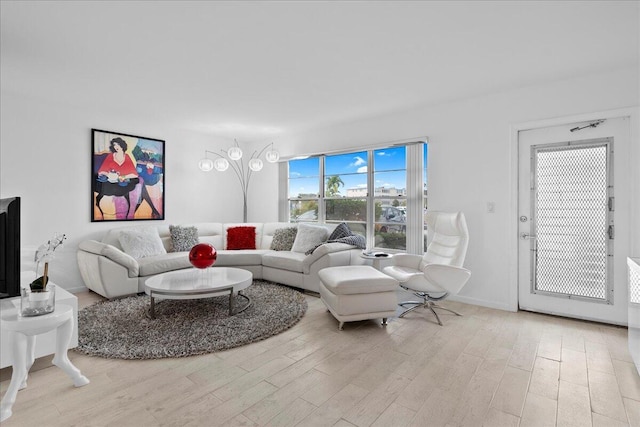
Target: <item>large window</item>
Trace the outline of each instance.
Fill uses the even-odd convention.
[[[293,222],[316,222],[333,223],[346,222],[352,231],[366,236],[369,248],[407,251],[407,234],[411,228],[406,219],[412,214],[414,219],[423,214],[423,196],[408,198],[407,183],[426,182],[426,161],[423,168],[422,146],[426,157],[426,143],[409,146],[398,146],[380,149],[319,156],[288,161],[288,194],[289,220]],[[408,156],[417,155],[421,167],[417,170],[408,168]],[[422,235],[422,218],[415,222],[421,226],[415,232]],[[422,243],[415,251],[422,251]]]
[[[374,239],[375,247],[406,250],[406,217],[407,213],[406,186],[407,181],[406,160],[406,146],[390,148],[375,150],[374,155],[374,192],[373,196],[375,212],[374,225]]]
[[[363,151],[344,154],[324,156],[325,167],[324,172],[324,218],[326,222],[346,222],[352,231],[367,236],[367,212],[368,152]]]
[[[318,220],[318,204],[320,196],[320,157],[313,157],[299,160],[292,160],[288,162],[289,169],[288,180],[289,213],[290,221],[299,222],[313,222]]]

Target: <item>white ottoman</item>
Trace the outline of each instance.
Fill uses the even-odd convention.
[[[321,299],[328,309],[339,322],[339,329],[342,330],[344,322],[382,318],[382,324],[386,325],[387,317],[395,315],[397,304],[396,292],[399,282],[370,266],[357,265],[359,266],[342,266],[325,268],[318,272],[320,283],[319,287]]]

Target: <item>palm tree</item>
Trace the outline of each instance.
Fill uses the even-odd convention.
[[[336,175],[334,176],[327,177],[326,190],[326,196],[335,196],[339,194],[339,188],[344,185],[344,183],[339,176]]]

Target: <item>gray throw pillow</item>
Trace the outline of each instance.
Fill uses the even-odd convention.
[[[190,251],[195,245],[199,243],[198,232],[195,226],[186,227],[177,225],[170,225],[169,227],[170,231],[172,246],[171,252],[175,252]]]
[[[270,246],[270,250],[281,251],[290,251],[292,247],[296,237],[297,233],[297,227],[288,227],[286,228],[276,229],[274,233],[272,242]]]

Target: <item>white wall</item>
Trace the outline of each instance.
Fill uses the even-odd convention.
[[[230,222],[242,222],[242,200],[236,196],[240,189],[237,179],[232,173],[202,172],[196,166],[206,149],[213,150],[229,147],[233,142],[174,128],[170,122],[159,120],[153,123],[140,122],[137,118],[101,109],[99,100],[92,109],[78,109],[64,104],[64,100],[33,99],[2,92],[0,109],[0,197],[21,196],[21,234],[23,269],[34,269],[33,257],[35,249],[49,239],[55,231],[67,233],[68,241],[56,253],[56,257],[50,265],[52,281],[71,291],[84,288],[76,263],[76,251],[78,242],[89,237],[94,237],[110,227],[138,224],[168,224],[211,221]],[[101,129],[166,140],[165,221],[151,221],[91,223],[91,128]],[[277,169],[276,165],[266,164],[265,169]]]
[[[638,105],[638,68],[631,68],[581,78],[409,111],[302,134],[284,136],[273,141],[283,156],[350,148],[427,135],[430,142],[429,187],[429,207],[438,210],[464,210],[472,236],[466,265],[474,272],[471,281],[463,290],[463,300],[509,310],[510,294],[516,289],[509,276],[509,229],[511,194],[511,157],[510,124]],[[76,266],[75,253],[79,241],[99,234],[110,227],[127,223],[91,223],[90,163],[92,127],[166,140],[166,224],[208,221],[232,222],[242,220],[242,207],[237,180],[231,173],[202,173],[196,166],[205,149],[215,150],[229,146],[231,142],[173,127],[171,121],[142,122],[137,118],[102,109],[98,100],[92,109],[79,109],[65,104],[64,100],[34,99],[3,92],[0,107],[0,197],[22,196],[22,243],[25,268],[32,268],[33,251],[56,231],[68,233],[69,240],[51,265],[52,279],[68,291],[84,287]],[[265,169],[253,177],[250,189],[249,221],[277,221],[277,166],[265,163]],[[632,233],[635,250],[640,250],[638,227],[625,230]],[[495,201],[496,212],[490,215],[485,212],[486,201]],[[639,149],[635,144],[633,164],[638,164]],[[636,196],[632,212],[640,212]],[[159,221],[146,221],[137,223],[155,224]]]
[[[314,153],[410,138],[425,135],[429,138],[429,208],[435,210],[461,210],[465,212],[470,232],[470,245],[465,265],[472,271],[472,278],[461,294],[461,300],[482,305],[505,309],[513,309],[513,297],[517,287],[510,275],[510,229],[512,194],[512,150],[516,149],[510,141],[510,126],[519,123],[614,109],[638,105],[638,69],[634,67],[601,74],[578,78],[436,106],[417,109],[384,117],[380,117],[304,134],[292,135],[281,141],[280,145],[288,150],[284,155]],[[617,232],[632,234],[637,242],[640,237],[638,227],[631,229],[629,224],[617,224]],[[489,200],[495,202],[495,214],[486,213],[486,204]],[[265,203],[275,197],[275,193],[264,193],[264,199],[254,203]],[[635,197],[635,212],[639,212],[640,199]],[[637,165],[640,160],[636,157],[630,161]],[[634,243],[634,250],[640,250],[640,244]],[[631,144],[639,144],[635,138]],[[625,257],[629,254],[616,254]]]

